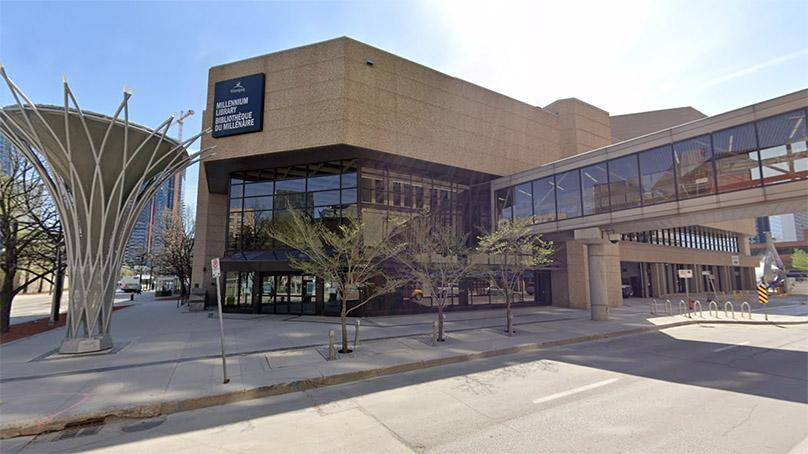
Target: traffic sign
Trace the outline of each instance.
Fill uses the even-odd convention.
[[[768,294],[767,286],[764,284],[758,284],[757,288],[758,294],[758,300],[760,304],[767,304],[769,299]]]
[[[213,258],[211,261],[211,267],[212,275],[215,279],[221,276],[220,260],[217,256],[217,258]]]
[[[679,271],[678,269],[678,274],[679,278],[681,278],[688,279],[693,277],[693,270],[691,269],[680,269]]]

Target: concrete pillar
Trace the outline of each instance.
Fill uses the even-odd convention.
[[[591,313],[591,319],[597,321],[608,320],[608,308],[622,306],[622,295],[620,285],[619,249],[617,244],[605,243],[591,243],[587,245],[588,250],[589,280],[589,289]]]

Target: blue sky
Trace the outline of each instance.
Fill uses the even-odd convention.
[[[154,127],[175,111],[193,109],[198,113],[186,122],[185,135],[198,132],[205,99],[207,69],[214,65],[345,35],[540,107],[564,97],[577,97],[615,114],[691,105],[710,115],[808,87],[808,35],[805,31],[808,1],[675,1],[509,2],[505,1],[251,2],[180,1],[130,2],[45,2],[0,0],[0,59],[11,76],[35,102],[61,104],[61,75],[66,75],[83,108],[109,114],[118,104],[124,84],[136,91],[130,103],[130,119]],[[192,168],[186,185],[187,203],[195,200],[197,171]],[[0,88],[0,104],[10,103],[7,91]]]

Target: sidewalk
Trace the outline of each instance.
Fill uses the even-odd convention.
[[[434,314],[362,318],[359,348],[335,361],[327,361],[325,352],[329,329],[339,333],[339,321],[334,317],[226,314],[225,328],[230,384],[223,384],[217,319],[205,313],[179,313],[172,301],[148,301],[145,296],[136,298],[134,306],[113,314],[112,331],[115,346],[110,352],[78,357],[57,356],[56,349],[64,335],[64,327],[0,346],[0,438],[60,429],[68,425],[112,416],[146,417],[322,386],[497,355],[637,333],[699,322],[726,323],[732,320],[705,318],[677,316],[658,317],[649,315],[649,306],[644,300],[629,299],[626,307],[611,310],[609,322],[591,322],[587,311],[550,307],[533,307],[514,309],[516,335],[508,338],[503,331],[504,309],[447,313],[446,326],[448,341],[436,347],[429,345]],[[769,314],[770,323],[808,323],[808,317]],[[762,314],[753,314],[753,320],[741,319],[738,312],[735,322],[764,323]],[[348,329],[353,342],[354,326]]]

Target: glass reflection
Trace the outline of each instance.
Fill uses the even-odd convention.
[[[630,155],[609,161],[608,160],[609,180],[609,190],[612,210],[618,210],[640,206],[641,201],[637,155]]]
[[[674,200],[676,195],[672,151],[670,146],[661,147],[639,153],[639,159],[641,178],[643,204],[648,205]]]
[[[516,186],[514,196],[515,197],[514,204],[514,219],[527,219],[532,217],[533,213],[533,197],[531,183],[525,183]]]
[[[532,191],[534,196],[533,200],[534,204],[534,222],[539,223],[552,221],[556,220],[555,188],[553,175],[532,182]]]
[[[570,218],[581,216],[581,202],[580,179],[578,170],[575,170],[556,175],[555,183],[557,198],[557,218],[559,221]]]
[[[679,198],[684,199],[711,194],[715,192],[712,158],[712,152],[709,135],[705,135],[673,144]]]
[[[583,199],[583,214],[588,215],[607,212],[609,211],[609,188],[607,176],[607,167],[605,163],[600,163],[581,169],[582,201]]]

